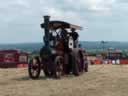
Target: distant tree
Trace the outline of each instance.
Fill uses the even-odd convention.
[[[108,42],[104,41],[101,41],[101,43],[103,51],[104,51],[105,47],[105,44]]]

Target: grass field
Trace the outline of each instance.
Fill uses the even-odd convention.
[[[39,80],[32,80],[28,78],[27,69],[0,69],[0,96],[128,96],[128,65],[90,65],[89,68],[89,72],[87,73],[85,73],[78,77],[70,76],[66,76],[59,80],[44,78],[42,73],[42,77],[39,78]]]

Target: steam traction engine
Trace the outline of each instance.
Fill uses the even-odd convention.
[[[44,75],[47,77],[59,78],[63,75],[69,74],[73,74],[76,76],[80,75],[83,71],[87,72],[88,71],[88,67],[87,64],[84,63],[84,56],[83,51],[80,47],[79,49],[78,38],[79,36],[76,30],[80,30],[83,29],[79,26],[70,24],[66,22],[62,21],[50,21],[50,17],[48,16],[44,16],[44,23],[41,24],[41,28],[45,29],[44,30],[44,35],[43,39],[44,41],[44,45],[41,49],[40,52],[40,56],[36,56],[32,58],[29,62],[28,70],[29,76],[30,78],[35,79],[39,78],[41,70],[42,69],[43,69]]]

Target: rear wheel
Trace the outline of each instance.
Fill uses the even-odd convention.
[[[35,79],[39,78],[41,70],[41,64],[38,56],[37,56],[33,58],[29,61],[28,68],[29,77],[33,79]]]
[[[75,53],[77,52],[74,51],[72,55],[72,60],[71,58],[72,64],[72,72],[75,76],[79,76],[79,66],[77,61],[77,57]]]
[[[82,74],[84,67],[83,63],[84,65],[82,53],[80,53],[79,49],[74,49],[73,52],[73,60],[72,58],[73,62],[73,73],[75,76],[79,76],[81,72]]]
[[[86,67],[84,60],[84,56],[82,50],[79,50],[78,54],[80,54],[78,56],[79,60],[79,64],[80,64],[79,68],[80,72],[84,72],[84,68]]]
[[[43,62],[43,70],[44,74],[46,77],[50,77],[51,73],[49,69],[49,65],[50,61],[49,63],[47,59],[46,61]]]
[[[88,63],[86,62],[85,64],[84,71],[87,72],[88,72]]]

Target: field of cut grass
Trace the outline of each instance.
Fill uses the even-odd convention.
[[[24,70],[23,68],[19,69],[0,69],[0,96],[128,96],[128,65],[89,65],[89,72],[87,73],[85,73],[78,77],[72,76],[65,76],[61,78],[63,79],[57,80],[43,77],[43,72],[42,72],[41,76],[42,75],[38,80],[33,80],[29,79],[26,67]]]

